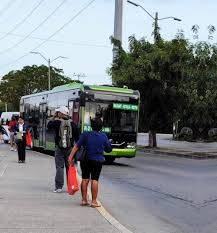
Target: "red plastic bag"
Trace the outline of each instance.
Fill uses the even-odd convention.
[[[79,190],[78,185],[76,171],[75,167],[73,165],[69,165],[68,173],[67,182],[67,186],[69,195],[75,195],[73,194]]]
[[[31,149],[32,147],[32,137],[30,131],[27,131],[26,136],[26,146],[30,147]]]

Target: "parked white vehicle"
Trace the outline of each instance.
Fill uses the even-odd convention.
[[[8,126],[6,125],[0,125],[0,140],[4,141],[4,143],[9,143],[10,139],[10,133],[8,129]]]
[[[19,116],[20,114],[20,112],[2,112],[0,119],[1,123],[3,119],[3,122],[10,121],[13,115],[14,116]]]

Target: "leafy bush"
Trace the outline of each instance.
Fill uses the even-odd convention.
[[[208,132],[208,136],[210,141],[217,141],[217,128],[211,128]]]
[[[180,139],[178,140],[192,141],[193,137],[193,130],[191,128],[187,127],[183,127],[181,130],[178,138]]]

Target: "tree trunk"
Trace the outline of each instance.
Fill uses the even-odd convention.
[[[154,148],[158,147],[157,146],[156,131],[150,130],[149,133],[149,147]]]

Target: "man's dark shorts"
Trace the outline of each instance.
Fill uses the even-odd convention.
[[[92,160],[87,160],[89,161],[84,161],[80,163],[81,168],[82,172],[82,179],[89,179],[98,181],[99,179],[100,174],[102,169],[102,162],[100,162]]]

